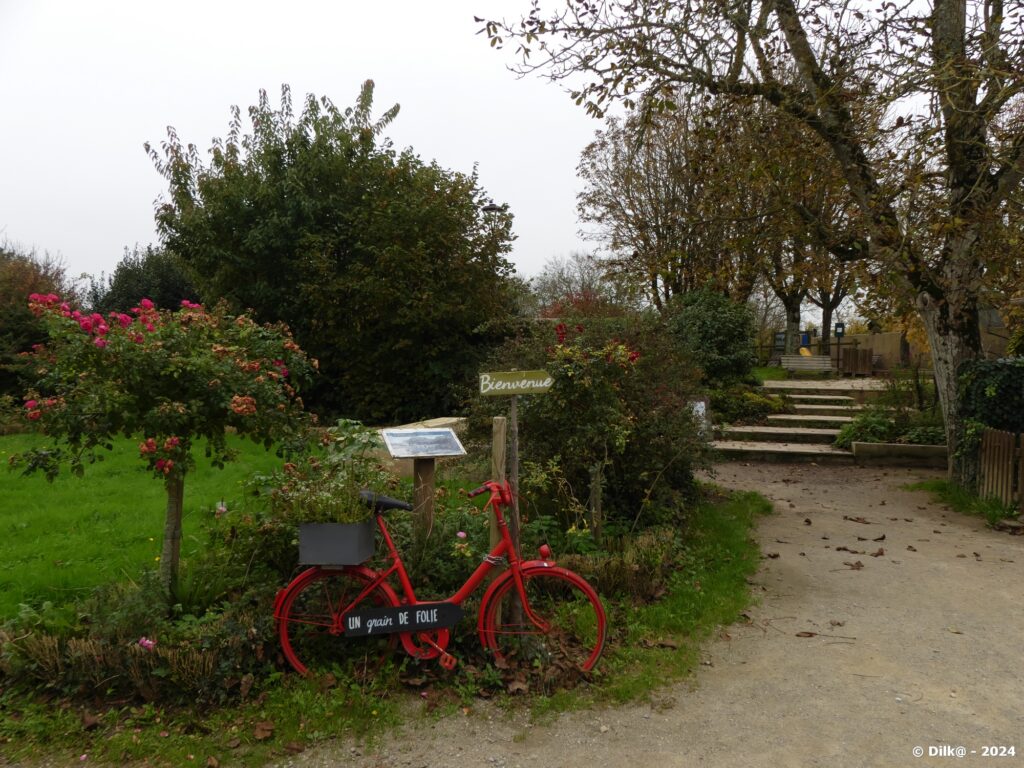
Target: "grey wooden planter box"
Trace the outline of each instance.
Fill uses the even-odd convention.
[[[299,525],[299,563],[314,565],[358,565],[373,557],[375,542],[375,522],[371,520],[358,523],[307,523]]]

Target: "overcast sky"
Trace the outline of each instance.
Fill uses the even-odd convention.
[[[0,0],[0,240],[62,256],[70,274],[111,272],[127,246],[156,242],[152,203],[166,188],[142,148],[146,140],[158,145],[172,124],[182,139],[206,151],[212,138],[226,134],[230,104],[248,108],[265,88],[276,106],[281,84],[289,83],[297,106],[307,92],[327,96],[343,109],[353,103],[363,80],[375,80],[375,116],[397,102],[402,111],[386,132],[399,149],[410,145],[426,162],[435,159],[446,168],[469,173],[477,162],[482,188],[514,212],[517,238],[512,257],[521,273],[534,275],[547,259],[589,247],[578,238],[575,205],[578,155],[602,124],[584,114],[560,87],[536,77],[519,79],[507,69],[514,54],[489,48],[472,16],[519,18],[528,0],[394,0],[360,4],[346,0],[237,1],[67,0]]]

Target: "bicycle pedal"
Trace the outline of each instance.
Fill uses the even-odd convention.
[[[449,671],[453,670],[457,665],[458,661],[453,655],[446,653],[442,653],[439,659],[440,666]]]

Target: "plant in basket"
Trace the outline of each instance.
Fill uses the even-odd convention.
[[[336,565],[359,564],[373,555],[374,529],[372,511],[360,500],[359,492],[366,487],[384,493],[397,485],[397,479],[387,471],[381,461],[382,442],[377,432],[354,421],[340,420],[337,425],[325,430],[321,440],[322,450],[299,461],[285,464],[283,470],[272,478],[271,507],[275,514],[299,526],[300,561],[309,564]]]

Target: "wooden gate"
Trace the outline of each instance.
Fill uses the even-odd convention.
[[[980,472],[979,495],[983,498],[995,497],[1008,506],[1014,506],[1024,510],[1024,448],[1024,436],[993,429],[985,429],[982,435],[980,462]]]

